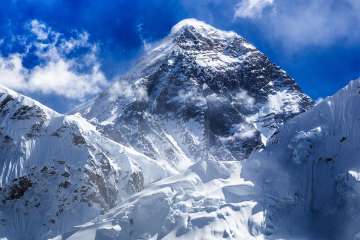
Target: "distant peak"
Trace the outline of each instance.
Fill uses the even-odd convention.
[[[26,105],[36,105],[44,110],[47,114],[52,115],[57,115],[58,113],[52,109],[44,105],[36,100],[17,92],[5,86],[0,84],[0,103],[4,100],[6,96],[10,96],[21,104]]]
[[[230,31],[223,31],[216,28],[204,22],[194,18],[187,18],[189,19],[184,19],[182,20],[172,27],[171,32],[171,34],[176,34],[182,31],[182,30],[191,28],[195,30],[200,33],[207,34],[212,34],[221,35],[224,37],[234,37],[238,35],[234,32]]]

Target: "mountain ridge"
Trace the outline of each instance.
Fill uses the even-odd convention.
[[[108,139],[98,132],[94,126],[78,115],[62,115],[31,99],[6,88],[0,87],[0,152],[1,176],[0,206],[1,218],[0,237],[6,237],[10,239],[21,239],[28,238],[39,239],[69,230],[73,226],[89,220],[132,194],[141,190],[150,183],[168,175],[174,174],[173,170],[164,163],[156,162],[132,149],[128,148]],[[71,212],[76,213],[76,217],[69,219]]]

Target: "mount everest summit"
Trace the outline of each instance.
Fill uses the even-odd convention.
[[[235,33],[222,31],[195,19],[186,19],[175,25],[168,36],[151,47],[124,76],[97,97],[81,105],[68,114],[60,114],[29,98],[4,87],[0,87],[0,239],[15,240],[21,239],[86,240],[141,239],[360,239],[360,230],[357,225],[360,216],[359,197],[358,137],[359,117],[355,108],[360,100],[360,82],[354,81],[333,96],[316,105],[287,74],[243,38]]]
[[[200,21],[191,19],[182,21],[173,27],[169,35],[141,57],[138,62],[123,78],[98,97],[75,110],[88,119],[94,119],[106,135],[115,140],[131,146],[154,159],[166,159],[175,166],[184,169],[194,162],[209,155],[219,160],[241,160],[246,158],[254,148],[263,146],[270,135],[286,120],[312,106],[312,100],[301,91],[296,83],[285,72],[270,62],[268,58],[237,34],[218,30]]]

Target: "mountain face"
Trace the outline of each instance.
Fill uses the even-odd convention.
[[[236,33],[222,31],[204,23],[193,19],[188,19],[182,21],[173,27],[168,37],[156,44],[152,49],[148,50],[133,68],[117,82],[97,98],[76,109],[85,117],[94,121],[105,135],[125,145],[130,146],[154,159],[167,159],[176,169],[183,170],[198,160],[213,157],[218,160],[243,160],[255,149],[263,146],[270,135],[286,120],[304,111],[312,106],[312,100],[301,91],[296,83],[285,72],[270,62],[268,58]]]
[[[118,202],[139,191],[152,182],[173,174],[164,162],[157,162],[131,149],[114,142],[96,131],[95,127],[79,116],[75,115],[68,116],[59,114],[35,101],[3,87],[0,87],[0,214],[0,236],[9,239],[41,239],[70,230],[72,226],[85,222],[114,206]]]
[[[267,225],[273,226],[279,237],[287,239],[359,239],[360,235],[359,223],[360,217],[360,162],[358,158],[360,154],[359,138],[360,122],[358,107],[360,102],[360,79],[351,82],[343,89],[331,97],[327,98],[312,109],[288,121],[272,138],[263,152],[254,153],[248,162],[247,173],[242,175],[256,183],[266,210],[267,208]]]
[[[313,108],[287,121],[269,140],[265,148],[254,152],[244,161],[216,161],[212,159],[204,160],[198,162],[179,175],[164,179],[153,184],[103,215],[80,227],[76,231],[57,238],[57,240],[75,240],[94,239],[99,240],[122,239],[238,239],[242,240],[261,239],[297,239],[316,240],[359,239],[360,235],[359,225],[360,215],[360,163],[357,158],[360,154],[359,140],[360,124],[357,108],[360,102],[360,80],[352,82],[333,96],[324,100]]]

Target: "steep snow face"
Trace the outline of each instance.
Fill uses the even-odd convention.
[[[258,185],[262,196],[263,207],[267,210],[267,225],[274,225],[274,236],[284,239],[302,238],[307,239],[357,239],[360,231],[358,225],[360,218],[360,186],[359,178],[360,162],[358,158],[360,154],[359,138],[360,128],[360,121],[358,107],[360,103],[360,80],[352,82],[333,96],[324,100],[312,109],[288,121],[271,139],[265,151],[253,154],[248,162],[247,170],[242,176]]]
[[[176,173],[165,161],[155,161],[134,150],[119,144],[101,135],[94,126],[78,115],[61,115],[33,100],[0,86],[0,222],[0,238],[5,237],[12,240],[29,239],[47,239],[62,232],[67,231],[73,226],[87,221],[131,195],[138,192],[151,183],[160,179]]]
[[[286,73],[270,62],[267,57],[234,32],[222,31],[202,22],[190,18],[175,25],[168,36],[146,52],[134,67],[125,76],[97,98],[79,107],[76,111],[80,111],[86,118],[91,119],[111,138],[126,145],[131,146],[154,159],[166,159],[181,171],[197,160],[207,158],[209,154],[220,160],[241,160],[246,158],[252,150],[265,144],[269,136],[286,120],[312,106],[312,100],[300,91],[298,86]]]

